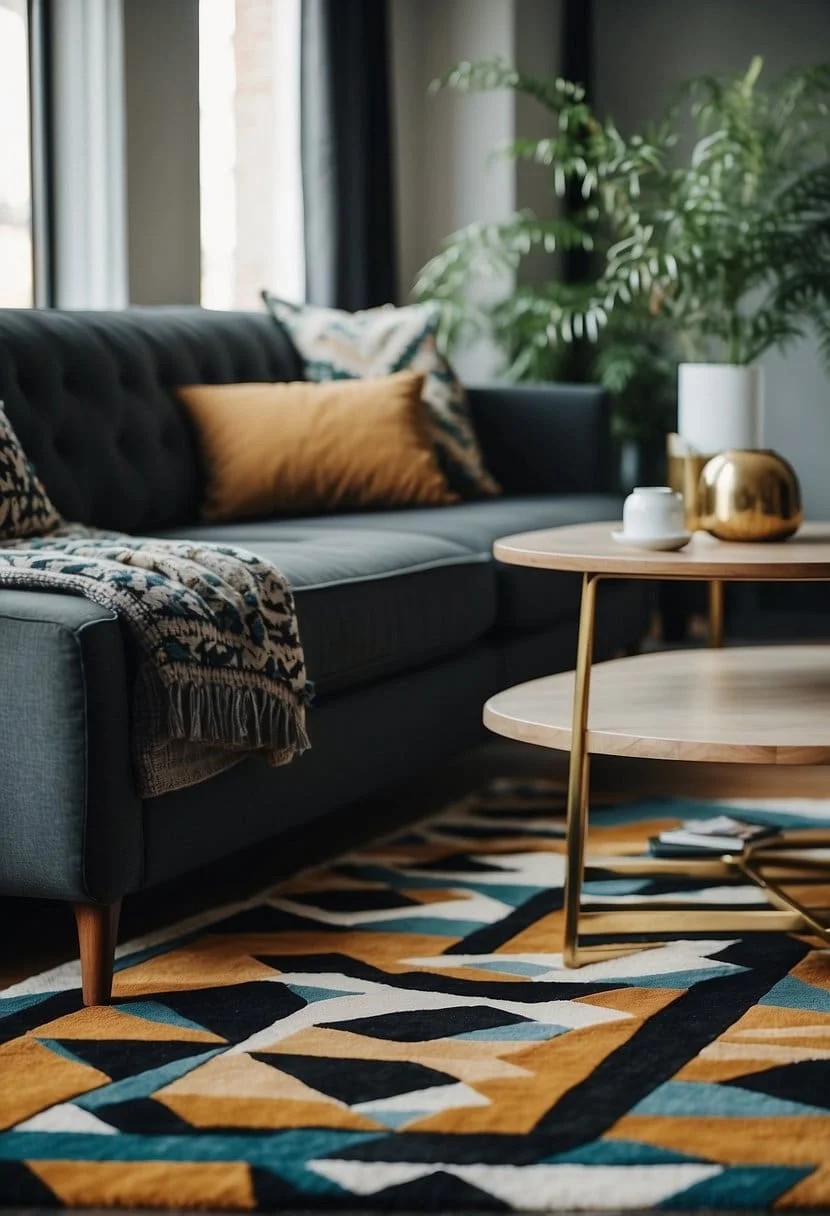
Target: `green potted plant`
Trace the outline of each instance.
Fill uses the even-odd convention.
[[[785,347],[814,325],[829,366],[830,356],[830,64],[795,71],[763,89],[759,83],[764,63],[756,56],[745,73],[730,79],[701,75],[685,85],[681,100],[655,125],[626,137],[594,112],[578,83],[530,76],[499,60],[459,64],[435,85],[463,91],[510,89],[533,96],[551,115],[552,133],[544,139],[516,139],[503,151],[533,161],[550,173],[553,196],[569,203],[565,214],[545,220],[523,211],[500,223],[475,223],[451,235],[417,278],[415,295],[440,304],[444,339],[451,346],[488,331],[503,350],[507,373],[516,379],[541,379],[555,372],[558,352],[578,342],[597,344],[595,371],[618,399],[617,430],[636,434],[645,403],[665,395],[665,371],[679,361],[680,429],[705,450],[759,443],[761,375],[756,362],[767,349]],[[514,286],[492,304],[475,304],[470,288],[477,278],[514,274],[529,251],[539,247],[550,253],[578,248],[589,254],[590,273],[579,282],[564,282],[552,256],[550,276],[539,284]],[[689,154],[680,153],[680,133],[688,113],[696,135]]]

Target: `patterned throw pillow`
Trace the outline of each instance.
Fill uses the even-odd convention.
[[[470,498],[498,494],[501,489],[486,469],[476,437],[464,389],[436,346],[437,315],[431,306],[384,307],[353,313],[307,305],[291,304],[263,291],[262,298],[275,320],[286,329],[305,364],[306,377],[318,382],[336,379],[383,377],[407,369],[424,374],[423,402],[429,415],[436,455],[451,488]]]
[[[25,454],[0,401],[0,541],[48,533],[60,525],[62,519],[50,501],[43,485]]]

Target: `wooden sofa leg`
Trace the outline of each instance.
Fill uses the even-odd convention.
[[[76,920],[80,952],[82,980],[83,1002],[85,1006],[108,1005],[111,1000],[114,954],[117,939],[121,900],[111,905],[97,905],[74,902],[73,907]]]

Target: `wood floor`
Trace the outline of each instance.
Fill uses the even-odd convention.
[[[312,832],[300,829],[281,839],[271,850],[262,846],[124,900],[119,940],[141,936],[204,909],[248,896],[289,874],[426,814],[500,776],[519,777],[545,776],[566,783],[567,755],[525,745],[496,741],[455,760],[403,789],[392,788],[353,807],[350,814],[336,813]],[[596,756],[592,766],[592,787],[597,795],[625,798],[641,794],[713,797],[776,796],[830,797],[830,768],[779,768],[718,764],[696,764]],[[77,956],[74,919],[69,905],[42,900],[0,899],[0,989]],[[361,824],[360,840],[355,837],[354,825]]]

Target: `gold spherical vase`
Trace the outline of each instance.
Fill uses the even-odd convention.
[[[697,507],[698,527],[721,540],[737,542],[780,541],[794,535],[804,518],[799,481],[792,467],[783,457],[771,450],[736,450],[726,450],[708,461],[700,473]]]

